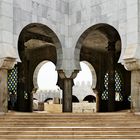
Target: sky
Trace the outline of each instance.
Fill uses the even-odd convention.
[[[56,85],[58,77],[57,71],[55,71],[55,66],[52,62],[48,61],[50,62],[46,62],[40,69],[38,74],[37,81],[39,88],[40,89],[49,89],[47,90],[52,89],[57,89],[58,87]]]
[[[80,62],[81,70],[78,74],[76,78],[74,80],[74,84],[75,84],[79,82],[81,84],[84,80],[85,83],[90,82],[91,86],[92,84],[92,74],[90,69],[87,64],[83,63],[85,62]]]
[[[58,86],[56,86],[57,81],[58,77],[57,71],[55,70],[55,66],[52,62],[48,61],[50,62],[46,62],[40,69],[38,74],[37,81],[39,88],[40,89],[48,90],[52,90],[53,88],[53,90],[58,89]],[[80,62],[81,67],[82,71],[79,72],[77,76],[74,80],[75,85],[78,81],[80,83],[84,81],[84,82],[88,83],[86,82],[90,82],[92,85],[92,74],[88,66],[88,65],[83,62]]]

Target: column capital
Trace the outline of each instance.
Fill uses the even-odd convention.
[[[123,63],[124,67],[128,70],[131,71],[140,70],[140,59],[130,58],[126,59],[123,59],[124,62]]]
[[[79,71],[80,70],[74,70],[71,75],[70,77],[67,77],[64,71],[62,70],[57,70],[59,75],[61,79],[67,79],[65,78],[74,79],[76,77]]]
[[[0,58],[0,69],[8,69],[6,70],[11,69],[12,69],[16,63],[16,58],[6,57],[4,58]]]

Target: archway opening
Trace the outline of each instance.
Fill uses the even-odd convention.
[[[56,86],[58,78],[58,73],[57,73],[55,65],[50,61],[46,61],[46,63],[43,62],[43,64],[40,68],[37,75],[37,79],[38,89],[43,90],[54,90],[58,88],[57,84]],[[36,77],[35,75],[34,77]]]
[[[61,60],[63,60],[58,58],[61,57],[62,57],[62,50],[60,42],[57,36],[50,28],[45,25],[37,23],[32,23],[23,28],[23,29],[20,34],[18,42],[18,46],[19,56],[21,60],[21,63],[18,63],[18,71],[17,98],[17,110],[25,112],[23,111],[31,112],[33,108],[33,93],[31,92],[36,92],[36,88],[39,88],[35,86],[34,85],[33,79],[34,73],[34,72],[38,64],[45,60],[48,60],[52,62],[56,65],[57,69],[60,65],[61,67]],[[57,57],[59,60],[59,65],[57,65]],[[59,52],[57,56],[57,54],[58,50]]]
[[[96,106],[95,104],[97,103],[92,104],[90,104],[94,102],[88,102],[88,100],[82,100],[86,97],[92,97],[92,95],[95,99],[96,98],[96,94],[94,93],[93,89],[95,89],[97,82],[97,78],[96,73],[93,67],[89,62],[85,61],[82,61],[80,62],[81,70],[77,75],[77,76],[74,80],[73,92],[73,96],[76,96],[78,98],[79,102],[80,103],[73,103],[73,109],[76,113],[77,111],[79,112],[81,111],[82,112],[86,110],[91,111],[96,110]],[[75,109],[78,108],[79,110]]]
[[[46,98],[44,102],[48,102],[53,100],[53,98],[47,98],[47,100]]]
[[[57,87],[58,75],[58,74],[56,70],[56,66],[50,61],[46,60],[38,64],[34,72],[33,79],[34,88],[38,90],[33,94],[33,98],[36,98],[38,101],[38,106],[40,102],[41,103],[44,104],[44,109],[47,106],[48,109],[48,105],[46,104],[60,104],[61,96],[61,91],[59,87],[58,85]],[[34,110],[36,110],[35,108]]]
[[[74,95],[72,95],[72,102],[74,103],[75,102],[79,102],[78,98]]]
[[[81,63],[80,61],[81,70],[77,75],[75,79],[74,80],[74,85],[79,85],[80,83],[80,85],[84,84],[87,85],[92,86],[93,81],[92,80],[92,73],[87,63],[83,61]]]
[[[83,100],[84,101],[88,101],[90,103],[91,102],[92,103],[96,102],[96,100],[95,96],[91,95],[86,96]]]
[[[95,89],[95,90],[98,94],[97,93],[98,96],[96,101],[97,105],[97,111],[113,111],[130,108],[130,107],[126,101],[127,98],[127,101],[130,94],[130,72],[126,71],[125,68],[117,61],[120,59],[121,47],[121,39],[119,34],[117,30],[112,26],[107,24],[101,23],[102,24],[97,24],[87,29],[80,37],[78,41],[76,46],[76,50],[79,50],[80,54],[80,56],[78,59],[78,55],[74,55],[76,60],[81,59],[78,61],[83,61],[83,60],[88,62],[94,67],[97,74],[97,83]],[[110,74],[109,75],[109,82],[108,87],[107,89],[109,94],[107,96],[107,94],[105,95],[109,98],[105,101],[102,97],[104,94],[106,90],[105,85],[105,81],[106,73]],[[118,80],[115,80],[115,76],[116,76],[115,71],[120,71],[119,76],[116,77],[116,79],[121,75],[121,78],[123,82],[121,82]],[[117,91],[115,97],[115,89],[119,90],[119,94]],[[120,87],[117,86],[121,83]],[[111,80],[113,77],[113,83]],[[115,84],[115,81],[117,81],[117,84]],[[127,83],[124,81],[128,81]],[[121,93],[120,91],[121,88]]]

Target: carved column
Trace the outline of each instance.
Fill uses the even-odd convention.
[[[1,112],[5,113],[8,112],[8,92],[7,81],[7,77],[8,69],[9,69],[13,68],[15,63],[15,59],[13,58],[1,58],[0,61],[0,112],[3,113]]]
[[[131,111],[134,112],[140,112],[140,61],[139,59],[131,58],[126,58],[128,59],[124,59],[124,65],[127,70],[131,71]]]
[[[107,46],[108,52],[108,111],[110,112],[115,111],[115,42],[108,42],[108,48]]]
[[[76,76],[77,75],[77,71],[73,72],[71,76],[71,77],[68,78],[66,77],[64,72],[62,71],[58,71],[59,75],[61,78],[62,80],[63,78],[63,92],[62,101],[63,99],[62,104],[62,112],[72,112],[72,94],[73,80]]]
[[[63,109],[62,107],[63,112],[72,112],[72,80],[74,79],[70,78],[65,78],[64,81],[64,89],[63,93],[64,91],[63,96]]]

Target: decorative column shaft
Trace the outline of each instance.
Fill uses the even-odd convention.
[[[0,72],[0,112],[8,112],[8,96],[7,81],[7,70],[5,69],[1,69]]]
[[[63,96],[63,106],[62,111],[65,112],[72,112],[72,80],[74,79],[69,78],[65,78],[64,81],[64,88],[63,93],[64,91]]]
[[[131,111],[134,112],[140,112],[140,78],[139,80],[140,76],[140,69],[139,71],[137,70],[133,71],[131,73]]]
[[[77,75],[77,71],[75,71],[70,75],[72,76],[68,78],[66,77],[64,72],[59,70],[58,72],[61,79],[63,79],[63,94],[62,99],[63,97],[62,101],[63,99],[62,106],[62,112],[72,112],[72,92],[73,80],[76,76]]]
[[[115,111],[115,42],[108,42],[108,111],[110,112]]]
[[[101,96],[99,92],[95,91],[93,92],[96,92],[96,112],[100,112],[101,100]]]
[[[124,65],[127,70],[131,71],[131,111],[135,113],[140,112],[140,59],[132,58],[125,58],[124,61]]]
[[[7,80],[8,70],[9,69],[13,68],[15,63],[15,59],[13,58],[1,58],[0,61],[0,113],[4,113],[8,112],[8,87],[7,82],[8,84]]]

